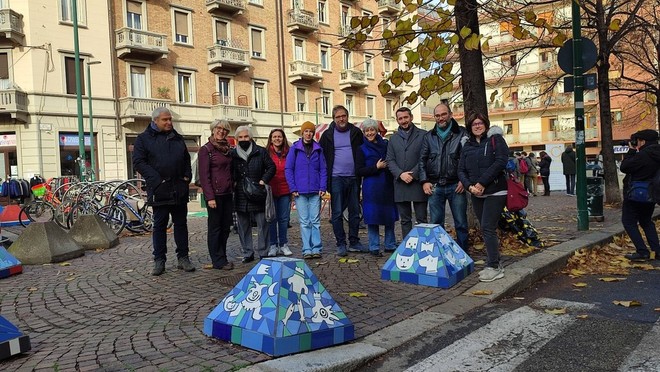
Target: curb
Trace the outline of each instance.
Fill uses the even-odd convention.
[[[394,324],[365,337],[359,341],[334,347],[286,356],[252,365],[243,370],[253,372],[276,372],[307,371],[313,372],[351,371],[395,349],[433,329],[479,307],[515,294],[529,287],[541,279],[563,268],[571,256],[579,249],[590,248],[612,241],[614,237],[626,233],[619,221],[598,231],[588,233],[576,239],[556,245],[511,264],[505,268],[506,275],[503,279],[488,283],[478,283],[453,299],[417,314],[401,322]],[[473,295],[474,291],[493,291],[488,295]],[[660,212],[654,214],[653,219],[660,219]]]

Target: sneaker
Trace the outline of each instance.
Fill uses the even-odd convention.
[[[312,256],[312,258],[322,258],[322,254],[320,253],[313,253]]]
[[[479,280],[482,282],[491,282],[495,280],[500,279],[504,277],[504,272],[501,266],[497,268],[488,267],[483,270],[479,273]]]
[[[356,242],[356,243],[350,245],[348,249],[349,252],[365,253],[369,252],[369,249],[361,244],[360,242]]]
[[[291,250],[290,249],[286,243],[285,244],[284,243],[280,249],[281,253],[285,255],[286,256],[291,256],[292,254]]]
[[[383,254],[378,250],[372,250],[368,253],[371,253],[369,254],[375,257],[383,257]]]
[[[180,257],[178,260],[178,263],[177,267],[178,269],[182,269],[187,272],[191,272],[195,271],[195,268],[191,262],[188,256],[184,257]]]
[[[153,276],[158,276],[164,273],[165,269],[165,260],[160,259],[154,261],[154,267],[152,273]]]
[[[650,254],[646,254],[646,255],[636,252],[631,254],[626,254],[624,257],[629,260],[634,261],[645,261],[650,259]]]
[[[268,252],[268,257],[276,257],[278,252],[278,248],[277,245],[273,245],[275,244],[271,245],[270,246]]]
[[[249,263],[253,261],[254,261],[254,254],[251,255],[247,257],[244,257],[241,262],[244,263]]]
[[[303,255],[303,259],[309,259],[313,258],[313,254],[309,253],[304,253]]]
[[[345,245],[341,245],[337,247],[337,256],[343,257],[347,256],[347,252],[346,247]]]

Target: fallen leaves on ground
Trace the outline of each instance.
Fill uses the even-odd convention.
[[[29,290],[27,291],[32,292],[36,291],[39,289],[36,287],[31,287],[27,289]]]
[[[612,303],[619,306],[630,307],[638,306],[642,306],[641,302],[635,300],[625,301],[614,300]]]
[[[368,294],[361,292],[351,292],[347,294],[351,297],[358,297],[356,298],[363,297],[367,297],[368,295]]]
[[[578,283],[573,283],[572,286],[577,288],[581,288],[589,286],[587,285],[589,284],[582,282],[576,282]]]
[[[213,265],[211,264],[206,264],[201,267],[206,270],[211,269],[213,269]]]
[[[584,314],[580,314],[582,315],[577,315],[576,318],[579,319],[587,319],[588,317],[588,315]]]
[[[544,310],[545,312],[546,313],[554,315],[560,315],[568,313],[566,308],[555,308],[553,309],[546,309]]]
[[[329,263],[327,261],[323,261],[321,262],[315,262],[315,265],[318,266],[325,265]]]
[[[505,231],[498,229],[497,232],[500,245],[500,250],[502,255],[513,256],[525,256],[535,251],[541,249],[534,246],[527,245],[519,239],[514,233]],[[471,241],[470,246],[476,251],[485,251],[485,247],[480,229],[470,229],[469,233]],[[547,248],[550,245],[546,245]]]
[[[63,262],[58,265],[62,266],[71,266],[71,263],[69,262]]]
[[[472,291],[471,294],[476,295],[489,295],[493,293],[493,291],[491,290],[474,290],[476,291]]]
[[[614,238],[613,242],[592,248],[586,248],[578,250],[569,259],[566,268],[561,272],[574,278],[589,274],[596,275],[601,274],[624,275],[628,275],[630,270],[634,266],[622,256],[633,248],[632,244],[627,236],[618,236]]]
[[[337,261],[339,261],[339,263],[357,263],[360,261],[357,259],[341,258]]]

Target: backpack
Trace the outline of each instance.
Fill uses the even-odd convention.
[[[507,173],[513,173],[516,171],[516,167],[517,168],[515,159],[512,158],[507,161],[505,168],[505,169]]]
[[[525,174],[528,173],[529,169],[527,162],[527,160],[523,158],[520,162],[519,160],[519,170],[521,174]]]

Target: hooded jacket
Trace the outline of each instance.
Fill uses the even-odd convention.
[[[420,183],[424,184],[426,182],[446,184],[453,184],[459,181],[457,172],[462,146],[462,138],[467,135],[465,128],[461,126],[452,118],[450,123],[451,127],[451,132],[448,138],[443,142],[438,135],[435,127],[424,135],[418,167]]]
[[[311,154],[308,157],[304,149],[303,141],[301,138],[292,145],[287,156],[285,170],[285,176],[291,192],[297,192],[301,194],[317,193],[320,191],[326,191],[327,181],[327,168],[323,152],[319,144],[313,141]]]
[[[483,195],[491,195],[500,191],[507,190],[506,176],[504,171],[508,158],[509,149],[502,135],[503,133],[501,128],[497,126],[491,126],[488,130],[486,138],[482,138],[480,142],[476,141],[475,137],[471,136],[464,137],[464,145],[461,153],[458,174],[461,182],[466,189],[478,183],[485,187]]]
[[[576,175],[576,155],[572,147],[567,147],[561,156],[561,159],[563,167],[563,175]]]

